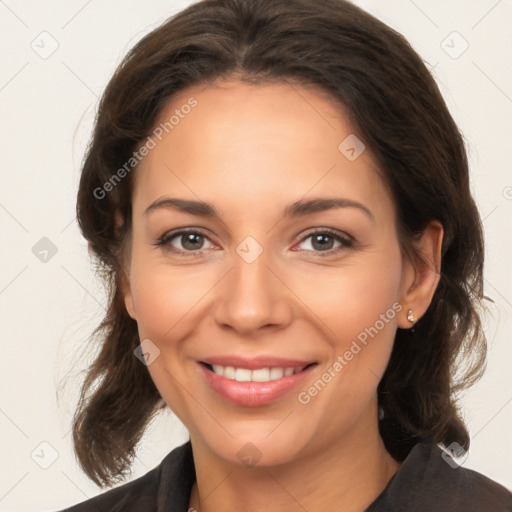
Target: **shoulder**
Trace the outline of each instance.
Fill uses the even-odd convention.
[[[503,486],[480,473],[462,466],[452,457],[450,452],[442,448],[432,441],[424,441],[416,444],[379,498],[368,508],[368,512],[407,511],[413,503],[415,512],[425,512],[433,510],[440,512],[458,511],[471,512],[512,512],[512,493]]]
[[[87,512],[91,511],[102,512],[116,512],[136,510],[153,510],[157,495],[159,478],[161,469],[160,465],[141,477],[112,489],[85,501],[67,508],[62,512]]]
[[[183,501],[188,500],[190,493],[190,488],[194,479],[193,463],[190,440],[170,452],[160,464],[142,476],[136,479],[109,490],[88,500],[64,509],[62,512],[139,512],[145,510],[157,510],[157,503]]]

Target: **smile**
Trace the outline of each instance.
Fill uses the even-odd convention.
[[[236,368],[232,366],[213,365],[206,363],[202,363],[211,371],[218,375],[231,380],[235,380],[239,382],[266,382],[283,378],[299,373],[309,365],[298,367],[285,367],[261,368],[252,370],[247,368]]]
[[[254,368],[247,368],[228,365],[213,364],[198,360],[198,367],[210,389],[214,391],[217,396],[233,404],[249,407],[265,405],[289,394],[314,372],[318,366],[317,362],[303,364],[303,362],[298,366],[273,366]]]

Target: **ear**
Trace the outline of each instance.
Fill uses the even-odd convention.
[[[398,327],[406,329],[413,327],[413,323],[407,318],[409,309],[411,309],[417,321],[424,315],[430,304],[440,279],[441,265],[441,250],[444,231],[442,225],[437,221],[431,221],[422,234],[419,240],[414,242],[420,255],[412,262],[404,260],[404,267],[401,291],[400,303],[403,307],[397,321]]]
[[[130,258],[125,258],[123,254],[123,266],[120,274],[118,278],[118,285],[124,300],[126,309],[129,315],[132,319],[136,320],[136,316],[130,284]],[[123,223],[122,217],[119,211],[116,211],[114,215],[116,230],[119,230]]]
[[[137,320],[134,306],[129,277],[125,269],[123,269],[122,274],[119,279],[119,285],[124,301],[126,309],[129,315],[132,319]]]

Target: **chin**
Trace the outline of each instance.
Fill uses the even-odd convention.
[[[275,466],[292,462],[299,457],[308,442],[284,428],[281,435],[277,435],[277,430],[272,432],[278,422],[273,421],[264,426],[260,424],[259,428],[254,425],[250,428],[242,428],[240,435],[230,431],[233,437],[221,440],[217,438],[209,440],[203,437],[203,442],[208,445],[212,453],[232,464],[248,467],[266,467]]]

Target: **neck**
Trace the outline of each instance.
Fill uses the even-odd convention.
[[[191,435],[196,476],[190,499],[190,509],[200,512],[225,512],[235,510],[243,510],[249,512],[292,512],[300,509],[311,510],[332,509],[334,503],[347,512],[360,512],[368,507],[384,489],[399,467],[399,463],[392,458],[385,448],[378,431],[376,404],[371,404],[350,431],[337,438],[319,442],[318,448],[301,457],[277,466],[249,467],[231,463],[211,453],[206,445]],[[371,430],[361,428],[361,423],[368,426],[368,418],[374,418]]]

